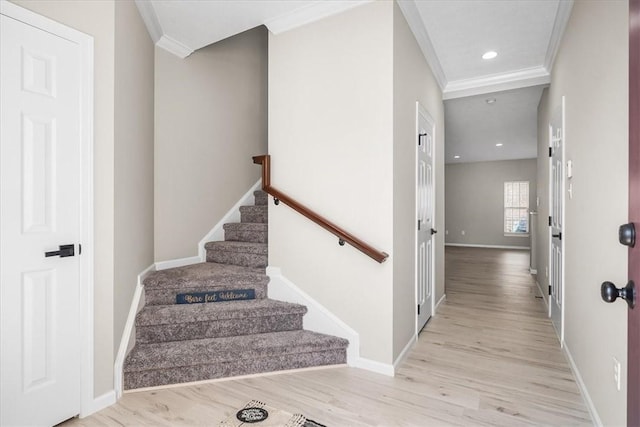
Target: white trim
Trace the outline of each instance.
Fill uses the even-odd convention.
[[[288,279],[282,275],[280,268],[269,266],[266,270],[266,274],[270,277],[268,294],[270,298],[305,305],[308,311],[303,318],[304,329],[340,337],[347,339],[349,342],[349,346],[347,350],[347,363],[351,366],[355,366],[360,357],[360,347],[359,334],[335,315]]]
[[[502,249],[523,250],[530,250],[530,247],[522,246],[495,245],[473,244],[449,243],[445,243],[445,246],[458,247],[484,248],[495,249]]]
[[[448,83],[441,64],[425,27],[419,11],[414,0],[398,0],[398,4],[409,26],[412,31],[417,42],[441,90],[444,90]]]
[[[407,357],[414,346],[418,340],[418,336],[414,334],[407,343],[399,355],[393,363],[394,375],[397,370]]]
[[[581,393],[592,419],[593,424],[599,427],[604,426],[600,418],[596,408],[591,398],[587,388],[575,362],[570,352],[568,347],[565,342],[564,349],[564,353],[568,361],[570,366],[579,389]]]
[[[443,99],[445,100],[489,93],[527,87],[550,84],[551,78],[549,71],[545,68],[540,66],[531,68],[505,73],[491,75],[468,79],[457,80],[448,82],[443,92]]]
[[[548,296],[548,290],[546,294],[542,289],[540,284],[538,280],[536,280],[536,284],[539,291],[547,309],[549,308],[549,304],[547,300],[547,298],[545,298],[545,295]],[[549,313],[547,313],[547,314],[549,318]]]
[[[137,7],[141,17],[154,43],[157,43],[163,35],[163,31],[154,8],[152,2],[148,0],[134,0]]]
[[[161,48],[177,56],[182,59],[187,57],[195,51],[192,49],[175,39],[165,34],[164,33],[156,43],[156,46]]]
[[[192,256],[194,257],[189,257],[177,259],[156,262],[155,267],[157,271],[189,265],[196,264],[202,262],[200,256]]]
[[[574,1],[575,0],[561,0],[559,3],[551,35],[544,62],[545,69],[550,73],[552,69],[566,26],[570,17]]]
[[[443,294],[441,298],[438,301],[435,306],[434,313],[433,313],[435,316],[435,313],[439,307],[446,299],[446,294]]]
[[[155,266],[153,263],[137,276],[137,282],[130,306],[130,308],[114,364],[114,387],[117,400],[122,396],[123,388],[123,368],[125,359],[128,353],[132,348],[135,343],[135,337],[132,333],[134,329],[136,316],[144,304],[143,292],[144,290],[144,281],[149,274],[155,270]]]
[[[274,34],[278,34],[322,19],[331,16],[370,2],[373,0],[351,0],[349,1],[318,1],[296,9],[288,13],[272,19],[266,20],[263,24]]]
[[[116,394],[114,390],[111,390],[95,398],[92,398],[90,405],[85,413],[80,414],[79,418],[83,418],[88,416],[99,411],[108,407],[116,403]]]
[[[93,150],[94,142],[93,121],[94,99],[94,41],[93,37],[7,1],[0,0],[0,13],[4,15],[68,40],[78,45],[80,50],[81,86],[80,102],[81,106],[80,130],[82,139],[81,152],[81,218],[80,243],[82,247],[82,254],[79,258],[80,293],[79,297],[80,309],[80,349],[81,353],[80,378],[80,416],[90,415],[95,407],[94,390],[94,224],[94,213]]]
[[[392,377],[396,374],[393,365],[372,360],[360,357],[360,358],[354,362],[356,363],[350,364],[350,366],[362,369],[376,373]]]
[[[253,205],[254,192],[261,189],[261,180],[260,178],[244,195],[198,243],[198,250],[200,261],[205,263],[206,259],[206,255],[205,244],[211,241],[224,241],[224,224],[231,223],[240,222],[241,218],[239,210],[240,206]]]

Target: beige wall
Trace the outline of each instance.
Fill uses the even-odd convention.
[[[536,159],[517,160],[447,164],[445,168],[445,181],[446,203],[445,211],[446,243],[507,246],[529,247],[529,237],[520,237],[504,236],[504,181],[529,181],[529,210],[536,210],[536,178],[537,172]],[[461,234],[464,229],[465,235]]]
[[[94,315],[94,361],[95,377],[94,381],[95,395],[98,396],[113,389],[114,338],[113,331],[114,237],[114,37],[115,7],[113,1],[88,2],[56,0],[39,1],[33,0],[14,1],[19,5],[90,35],[94,37],[94,224],[95,228],[94,241],[94,290],[95,296]]]
[[[393,359],[395,360],[415,334],[416,314],[416,294],[415,273],[416,251],[415,239],[416,227],[415,219],[416,207],[415,201],[416,175],[416,99],[426,109],[435,121],[436,131],[435,151],[436,155],[435,173],[436,189],[436,229],[444,230],[444,113],[441,91],[398,5],[394,1],[393,62],[393,131],[393,330]],[[444,295],[444,234],[435,234],[436,266],[434,298],[436,302]]]
[[[393,315],[392,311],[394,250],[393,240],[393,2],[372,2],[345,12],[269,38],[269,151],[272,156],[272,185],[391,256],[381,265],[348,245],[340,247],[336,237],[283,205],[269,208],[269,265],[282,268],[282,274],[331,311],[360,334],[361,356],[384,363],[392,363]]]
[[[267,152],[267,30],[262,26],[196,51],[184,60],[156,47],[155,64],[155,260],[160,261],[194,256],[198,254],[197,244],[259,178],[261,169],[253,164],[251,157]]]
[[[574,360],[603,425],[625,425],[627,305],[623,303],[605,304],[600,297],[600,285],[605,279],[622,286],[627,280],[627,249],[617,242],[617,228],[627,220],[628,160],[628,1],[605,1],[579,1],[575,3],[552,73],[552,80],[547,99],[538,111],[545,116],[560,104],[562,95],[566,96],[566,160],[573,160],[573,198],[566,198],[565,257],[566,274],[565,291],[565,345]],[[622,391],[616,391],[613,379],[613,356],[622,363]],[[539,178],[540,189],[548,186],[547,171],[542,168]],[[540,245],[548,245],[546,228],[540,228]],[[543,149],[539,160],[546,160]],[[541,119],[542,123],[548,123],[548,116]],[[543,147],[549,142],[544,141],[539,145]],[[540,202],[549,203],[543,196]]]
[[[115,6],[115,104],[114,165],[114,273],[114,355],[118,349],[139,274],[153,263],[153,200],[154,188],[153,173],[154,80],[154,45],[134,3],[130,1],[116,1]]]

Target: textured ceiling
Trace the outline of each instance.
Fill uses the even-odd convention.
[[[549,83],[553,60],[574,0],[397,0],[442,90],[445,102],[446,140],[446,162],[465,162],[536,157],[536,110],[543,86]],[[184,58],[197,49],[260,25],[266,25],[270,31],[276,34],[369,2],[368,0],[135,0],[152,37],[158,46]],[[480,56],[489,50],[498,52],[497,59],[483,60]],[[483,101],[490,96],[497,98],[496,104],[489,106]],[[497,150],[495,144],[498,140],[505,145]],[[456,154],[462,157],[458,160],[452,158]]]

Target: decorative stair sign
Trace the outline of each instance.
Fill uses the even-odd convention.
[[[176,299],[176,304],[187,304],[204,303],[230,301],[247,300],[255,299],[255,289],[238,289],[236,290],[224,290],[220,291],[198,292],[177,294]]]

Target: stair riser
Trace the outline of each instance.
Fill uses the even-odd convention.
[[[257,254],[241,252],[230,252],[216,249],[214,250],[207,250],[207,262],[211,262],[258,268],[263,268],[267,266],[268,262],[268,258],[266,254]]]
[[[132,372],[126,372],[124,376],[124,388],[128,390],[132,389],[221,378],[292,369],[341,364],[346,363],[346,350],[341,349],[299,354],[288,354],[263,358],[249,359],[243,360],[240,354],[238,360],[227,362],[218,362],[214,364],[193,366],[183,366],[167,369]]]
[[[136,342],[141,344],[199,339],[204,338],[213,338],[257,334],[273,332],[301,330],[303,325],[302,314],[269,316],[239,319],[229,319],[207,322],[203,322],[179,324],[170,324],[150,326],[136,326]]]
[[[249,283],[245,284],[241,283],[237,283],[226,285],[222,284],[214,286],[208,286],[204,285],[199,287],[174,289],[145,289],[145,305],[164,305],[175,304],[177,294],[182,293],[204,292],[222,290],[254,289],[256,298],[267,298],[267,280],[263,283]]]
[[[228,241],[255,242],[253,243],[268,243],[268,233],[266,232],[253,231],[231,230],[225,230],[225,240]]]
[[[268,215],[265,211],[264,213],[260,212],[248,211],[250,212],[241,212],[241,222],[246,223],[268,223]]]
[[[254,198],[256,207],[257,206],[266,206],[268,203],[268,197],[267,193],[261,192],[257,192],[259,193],[254,193]]]

